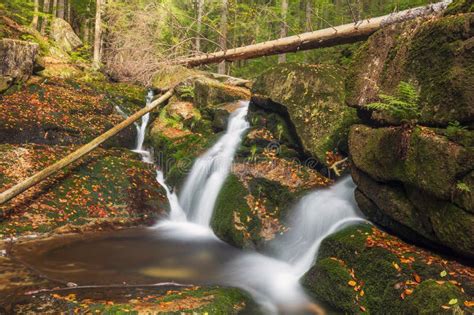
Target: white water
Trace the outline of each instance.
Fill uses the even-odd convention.
[[[153,158],[152,154],[148,149],[144,149],[143,145],[145,140],[146,130],[150,117],[150,113],[146,113],[148,114],[143,115],[140,124],[136,123],[135,124],[137,131],[136,146],[133,152],[139,153],[142,157],[142,161],[149,164],[153,164]],[[149,106],[153,100],[154,94],[152,90],[149,90],[146,99],[146,106]]]
[[[180,203],[187,216],[189,221],[208,227],[210,223],[216,200],[224,182],[229,173],[232,162],[236,151],[241,141],[243,133],[248,129],[249,125],[246,119],[248,108],[248,102],[242,102],[242,106],[230,115],[227,129],[224,135],[204,154],[196,160],[184,184],[182,193],[180,195]]]
[[[317,190],[303,197],[293,209],[291,222],[289,222],[290,231],[283,237],[275,241],[272,250],[277,253],[272,257],[254,252],[245,252],[225,266],[221,277],[221,284],[241,288],[249,292],[268,314],[277,314],[282,311],[288,313],[305,309],[311,302],[305,293],[300,283],[300,278],[311,266],[322,240],[327,236],[348,224],[363,220],[358,212],[353,199],[354,184],[348,176],[328,189]],[[187,178],[180,199],[168,188],[161,172],[157,170],[157,180],[165,189],[171,207],[169,219],[158,222],[154,228],[169,238],[191,241],[204,238],[213,241],[220,242],[209,226],[217,196],[229,172],[236,151],[241,141],[242,135],[249,126],[245,119],[248,107],[248,102],[230,116],[227,130],[214,146],[196,160],[190,173]],[[148,119],[143,119],[137,135],[137,149],[142,145]]]

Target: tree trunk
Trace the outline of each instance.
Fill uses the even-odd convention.
[[[65,0],[58,0],[57,15],[58,18],[65,19]]]
[[[352,23],[287,37],[275,40],[208,54],[179,59],[170,62],[173,64],[178,64],[190,66],[196,66],[206,64],[218,63],[224,60],[231,61],[250,59],[259,57],[318,48],[328,47],[360,41],[365,39],[379,29],[390,24],[398,23],[422,16],[432,15],[445,9],[448,4],[447,2],[440,2],[434,4],[407,10],[396,13],[361,21],[356,25]]]
[[[225,54],[227,50],[227,26],[228,4],[228,0],[222,0],[221,17],[220,29],[221,33],[220,40],[220,44],[221,48],[224,53]],[[224,58],[219,64],[218,67],[218,73],[221,74],[225,74],[226,72],[226,63]]]
[[[132,124],[145,114],[151,111],[170,98],[174,93],[173,89],[170,90],[146,107],[140,110],[109,130],[65,157],[57,162],[51,165],[0,194],[0,205],[5,203],[53,174],[76,161],[96,148],[101,144],[124,129]]]
[[[49,20],[49,18],[48,16],[44,16],[43,18],[42,16],[41,33],[43,35],[47,34],[46,33]],[[44,0],[43,7],[43,13],[48,14],[50,13],[50,0]]]
[[[31,27],[35,29],[36,30],[38,26],[39,14],[38,16],[39,10],[39,0],[34,0],[34,13],[31,25]]]
[[[67,0],[67,6],[66,4],[67,12],[67,20],[72,26],[72,10],[71,1],[73,0]]]
[[[84,44],[88,44],[90,43],[89,39],[90,33],[90,20],[88,19],[86,19],[83,25],[83,36],[82,34]]]
[[[96,13],[95,22],[94,43],[93,64],[93,68],[98,69],[100,68],[101,56],[101,49],[102,21],[102,1],[104,0],[96,0]]]
[[[196,50],[198,53],[201,52],[201,40],[202,20],[203,10],[204,4],[204,0],[197,0],[197,30],[195,46],[196,46]]]
[[[284,38],[287,36],[288,30],[287,18],[288,8],[288,0],[282,0],[281,5],[281,19],[280,34],[280,38]],[[280,54],[278,57],[278,63],[282,63],[286,62],[286,54]]]
[[[305,15],[305,30],[306,32],[310,32],[313,30],[312,25],[312,17],[313,3],[312,5],[313,0],[306,0]]]
[[[55,19],[53,18],[57,17],[57,10],[58,4],[58,0],[53,0],[52,13],[52,18]]]

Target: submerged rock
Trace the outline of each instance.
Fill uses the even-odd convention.
[[[303,284],[315,297],[324,301],[344,312],[353,313],[390,314],[438,314],[464,310],[468,313],[473,309],[464,303],[472,296],[474,280],[471,267],[464,266],[454,261],[440,257],[417,247],[408,244],[369,225],[358,225],[349,227],[326,238],[321,245],[316,263],[303,278]]]
[[[39,49],[38,45],[34,43],[18,40],[4,38],[0,40],[0,58],[1,62],[0,67],[0,93],[3,92],[15,83],[23,82],[29,79],[33,72],[34,62]]]
[[[316,158],[322,163],[326,163],[326,155],[328,151],[338,150],[342,152],[347,152],[347,136],[348,128],[355,120],[355,112],[344,105],[344,80],[345,74],[343,70],[335,66],[325,65],[284,64],[272,68],[257,78],[252,89],[252,102],[257,106],[269,111],[278,113],[288,118],[290,126],[294,129],[305,151]]]

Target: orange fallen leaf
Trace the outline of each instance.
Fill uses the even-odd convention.
[[[405,289],[404,291],[405,295],[411,295],[413,293],[413,289]]]
[[[360,306],[360,310],[363,312],[367,311],[366,310],[366,308],[364,306]]]
[[[355,281],[351,280],[347,283],[352,287],[355,287],[357,283]]]
[[[474,307],[474,301],[464,301],[464,305],[467,307]]]
[[[364,296],[365,294],[364,290],[361,290],[360,292],[360,296]]]
[[[414,273],[414,278],[417,283],[420,283],[421,281],[421,277],[416,273]]]

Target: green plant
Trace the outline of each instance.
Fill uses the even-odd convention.
[[[470,188],[466,183],[460,182],[458,184],[457,182],[456,188],[462,192],[471,192]]]
[[[194,88],[193,86],[183,86],[179,88],[179,93],[181,98],[185,98],[186,99],[188,98],[193,99],[195,95]]]
[[[284,128],[282,124],[280,122],[277,126],[277,137],[279,141],[280,141],[284,131]]]
[[[452,137],[456,136],[467,130],[467,128],[466,126],[462,126],[459,121],[455,121],[453,122],[449,122],[447,129],[446,127],[446,132],[447,136]]]
[[[256,161],[257,149],[258,151],[257,147],[256,143],[255,145],[254,143],[250,149],[250,154],[249,158],[248,158],[250,162],[254,162]]]
[[[387,112],[395,118],[402,120],[409,120],[416,119],[420,115],[419,106],[418,108],[419,97],[418,93],[415,87],[409,83],[401,81],[397,87],[396,92],[394,96],[383,94],[379,94],[380,101],[368,104],[367,107],[372,110],[375,110]]]

